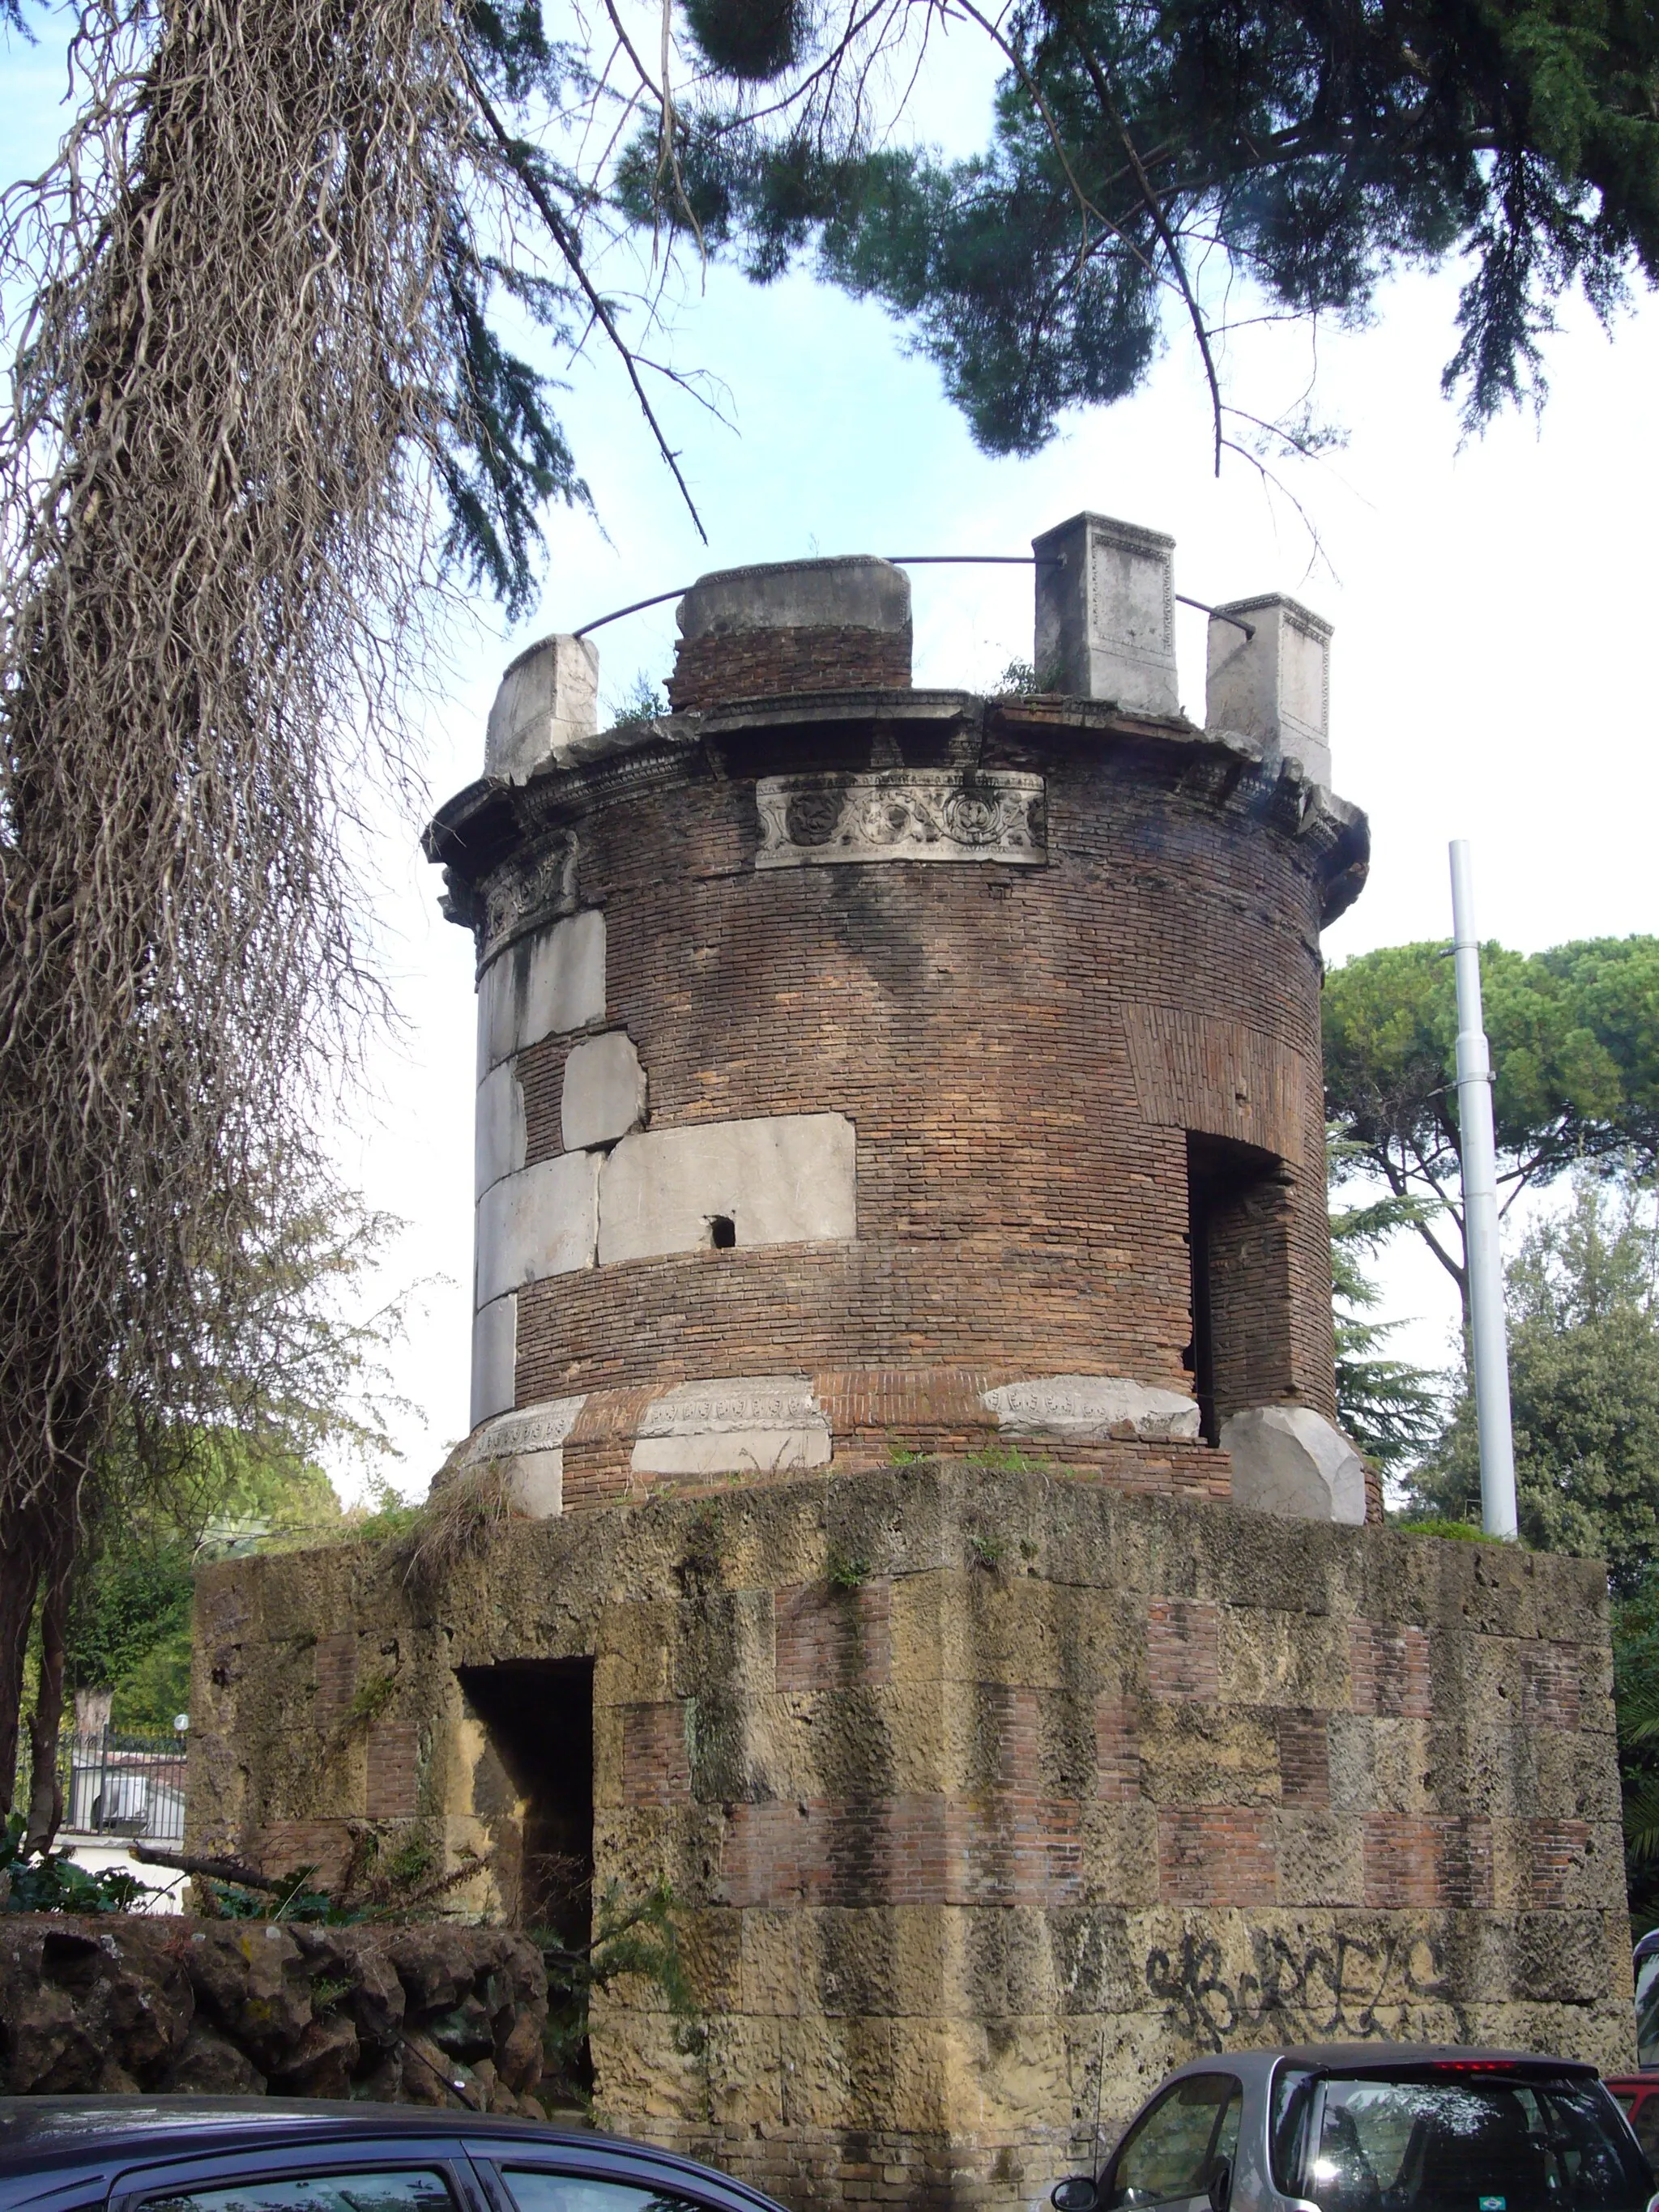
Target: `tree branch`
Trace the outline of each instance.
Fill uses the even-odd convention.
[[[1410,1223],[1458,1286],[1461,1302],[1467,1304],[1467,1272],[1434,1236],[1426,1216],[1419,1213]],[[1412,1198],[1410,1171],[1395,1166],[1384,1146],[1369,1153],[1397,1198]],[[1461,1222],[1461,1216],[1432,1174],[1421,1164],[1419,1155],[1419,1174],[1435,1192],[1437,1205]]]
[[[661,454],[671,471],[701,538],[706,545],[709,539],[680,468],[645,392],[631,349],[620,334],[609,307],[586,270],[575,238],[524,158],[519,144],[510,135],[469,62],[462,64],[470,91],[513,172],[531,198],[623,363],[636,398]]]
[[[210,1859],[179,1852],[173,1852],[132,1841],[129,1844],[130,1856],[144,1864],[179,1870],[195,1877],[221,1881],[270,1893],[278,1893],[289,1885],[284,1881],[271,1879],[234,1859]]]
[[[1158,232],[1188,310],[1200,353],[1211,394],[1214,430],[1214,472],[1219,477],[1224,442],[1223,404],[1208,333],[1171,228],[1114,98],[1109,82],[1097,59],[1075,27],[1068,12],[1064,18],[1072,44],[1082,61],[1103,107],[1117,132],[1133,167],[1140,197]]]
[[[1080,267],[1088,252],[1087,218],[1091,216],[1121,240],[1150,276],[1155,273],[1152,264],[1127,231],[1106,216],[1084,191],[1068,157],[1057,123],[1042,93],[1020,55],[994,22],[969,0],[952,0],[952,3],[978,24],[1009,61],[1039,112],[1053,149],[1085,222],[1083,246],[1073,269]]]

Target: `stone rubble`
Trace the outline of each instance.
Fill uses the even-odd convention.
[[[546,2117],[532,2093],[540,2080],[548,1985],[535,1945],[509,1930],[440,1924],[398,1928],[29,1914],[0,1920],[0,2045],[8,2094],[167,2094],[352,2097]]]

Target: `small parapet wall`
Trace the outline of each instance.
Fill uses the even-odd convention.
[[[592,2052],[605,2120],[709,2157],[797,2205],[850,2202],[879,2167],[921,2203],[1037,2203],[1094,2119],[1119,2120],[1173,2063],[1238,2045],[1378,2036],[1546,2049],[1626,2067],[1633,2039],[1604,1576],[1595,1564],[1124,1492],[1006,1455],[1002,1464],[926,1463],[708,1489],[502,1528],[434,1586],[362,1548],[222,1563],[198,1586],[191,1847],[254,1854],[270,1871],[325,1858],[362,1820],[489,1865],[455,1901],[533,1926],[559,1917],[557,1869],[584,1860],[605,1911],[669,1885],[690,1993],[634,1978],[595,1997]]]
[[[541,2078],[548,1985],[539,1952],[520,1936],[500,1929],[434,1926],[384,1929],[30,1914],[0,1917],[0,2052],[5,2094],[152,2093],[362,2098],[546,2117],[530,2093]]]

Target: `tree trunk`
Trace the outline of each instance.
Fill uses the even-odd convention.
[[[24,1663],[40,1577],[40,1562],[33,1546],[15,1522],[5,1529],[5,1542],[0,1545],[0,1818],[10,1812],[17,1771]]]
[[[50,1611],[52,1592],[58,1594],[53,1622],[41,1621],[52,1640],[55,1674],[51,1690],[43,1670],[41,1697],[49,1699],[51,1744],[54,1761],[61,1705],[70,1580],[77,1550],[84,1452],[59,1452],[49,1470],[24,1488],[27,1503],[0,1505],[0,1818],[12,1810],[16,1785],[26,1652],[38,1603]],[[18,1473],[27,1454],[39,1449],[37,1437],[26,1431],[21,1437],[0,1435],[0,1460]],[[31,1723],[31,1768],[40,1761],[34,1723]],[[37,1715],[44,1723],[48,1710],[37,1701]]]
[[[77,1688],[73,1693],[74,1711],[74,1732],[77,1737],[104,1737],[110,1727],[113,1691],[110,1686]]]
[[[58,1753],[62,1711],[69,1599],[76,1554],[75,1531],[71,1522],[60,1529],[43,1586],[41,1605],[41,1668],[35,1709],[28,1723],[31,1753],[31,1780],[23,1854],[48,1851],[62,1822],[64,1806],[58,1770]]]

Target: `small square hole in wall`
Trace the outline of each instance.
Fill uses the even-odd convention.
[[[728,1249],[735,1248],[737,1242],[736,1225],[732,1218],[717,1214],[710,1218],[710,1242],[714,1249]]]

